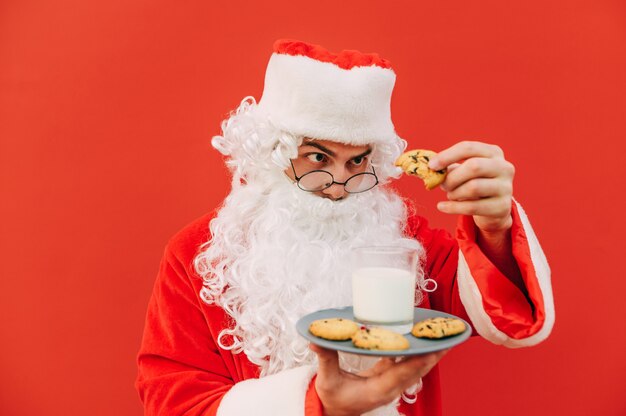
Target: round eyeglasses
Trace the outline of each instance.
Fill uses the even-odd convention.
[[[292,168],[298,187],[303,190],[309,192],[316,192],[321,191],[330,187],[334,184],[343,185],[346,192],[351,194],[356,193],[361,193],[370,190],[378,184],[378,179],[375,173],[374,167],[372,165],[372,172],[364,172],[358,173],[350,177],[344,182],[339,182],[335,181],[333,176],[330,172],[323,170],[314,170],[304,174],[299,177],[296,172],[292,161],[290,161]]]

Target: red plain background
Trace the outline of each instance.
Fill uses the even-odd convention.
[[[297,4],[291,1],[256,2],[158,1],[5,1],[0,2],[0,244],[0,295],[1,337],[0,414],[5,415],[138,415],[143,412],[134,389],[135,355],[140,341],[146,305],[166,239],[185,224],[216,206],[227,193],[228,177],[220,156],[208,144],[223,118],[246,95],[260,96],[265,66],[274,40],[285,36],[322,44],[334,50],[349,48],[378,52],[393,63],[398,78],[392,106],[397,130],[413,146],[441,149],[461,139],[479,139],[500,144],[517,168],[515,195],[525,206],[552,266],[557,318],[552,337],[538,347],[511,351],[475,338],[451,352],[442,364],[446,415],[626,415],[626,338],[623,295],[625,291],[623,198],[626,103],[626,7],[623,1],[554,2],[452,1],[322,1]],[[455,219],[435,212],[434,203],[444,195],[439,191],[427,194],[417,181],[402,179],[398,186],[416,199],[433,224],[452,229]]]

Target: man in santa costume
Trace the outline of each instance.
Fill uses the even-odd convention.
[[[259,102],[248,96],[222,125],[222,134],[213,139],[213,146],[223,154],[232,173],[232,190],[220,208],[184,228],[168,243],[149,306],[140,354],[137,386],[147,415],[438,415],[442,413],[437,363],[445,351],[399,360],[383,359],[376,362],[312,346],[296,333],[295,322],[302,316],[320,309],[351,305],[350,271],[346,260],[353,247],[368,245],[400,245],[417,249],[421,257],[416,306],[449,312],[471,322],[474,331],[491,342],[513,348],[536,345],[548,336],[555,320],[549,266],[521,205],[512,198],[513,167],[497,146],[476,142],[459,142],[430,160],[430,168],[449,172],[442,187],[448,200],[438,203],[439,211],[459,216],[455,237],[445,231],[432,229],[407,201],[385,185],[401,173],[393,164],[407,144],[397,136],[390,117],[390,100],[396,76],[388,62],[377,55],[350,51],[334,54],[317,45],[285,40],[276,43],[267,68],[263,95]],[[435,281],[437,289],[427,293],[425,283]]]

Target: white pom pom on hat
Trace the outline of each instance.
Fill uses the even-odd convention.
[[[263,94],[258,106],[259,112],[278,128],[296,135],[317,139],[330,140],[353,145],[361,145],[384,142],[394,142],[398,140],[391,118],[390,103],[396,76],[388,61],[375,54],[367,54],[352,50],[345,50],[336,54],[320,46],[293,40],[277,40],[274,45],[274,51],[267,66]]]

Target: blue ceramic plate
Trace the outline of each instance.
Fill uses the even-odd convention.
[[[320,346],[324,348],[361,355],[378,356],[406,356],[423,354],[453,347],[467,340],[471,334],[471,329],[468,323],[463,320],[466,326],[466,330],[462,333],[454,336],[433,340],[429,339],[417,338],[410,334],[404,334],[409,341],[410,345],[409,349],[404,350],[392,351],[367,350],[358,348],[353,345],[351,340],[343,341],[332,341],[317,337],[309,332],[309,325],[314,321],[319,319],[336,318],[341,318],[354,320],[353,311],[352,307],[345,307],[345,308],[321,310],[307,315],[301,318],[296,324],[298,333],[312,343]],[[414,308],[414,322],[435,317],[447,317],[461,319],[453,315],[438,311],[420,308]]]

